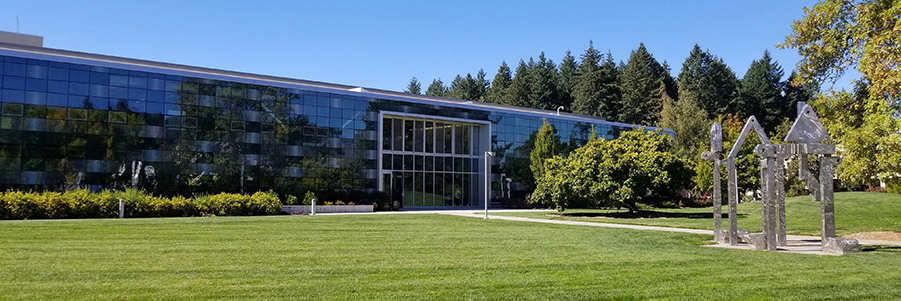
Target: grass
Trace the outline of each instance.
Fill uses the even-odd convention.
[[[835,194],[836,235],[845,235],[858,232],[877,231],[901,231],[901,195],[869,192],[843,192]],[[495,213],[502,215],[550,219],[587,221],[607,223],[630,224],[699,229],[713,229],[713,220],[712,207],[704,208],[658,209],[643,213],[639,218],[631,215],[625,210],[568,210],[561,216],[556,212],[519,212]],[[819,236],[821,232],[819,203],[812,201],[810,196],[786,198],[786,230],[788,234]],[[761,231],[761,202],[738,204],[738,228],[753,231]],[[728,201],[724,201],[723,214],[723,227],[728,229]]]
[[[0,299],[24,300],[39,299],[450,299],[608,299],[612,298],[747,299],[896,299],[901,298],[901,251],[889,248],[840,257],[746,251],[702,247],[711,236],[661,232],[557,225],[426,214],[386,214],[378,215],[179,218],[138,219],[0,221]]]

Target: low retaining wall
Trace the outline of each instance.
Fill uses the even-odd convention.
[[[316,205],[316,213],[342,213],[365,212],[374,212],[374,208],[373,205]],[[283,205],[281,211],[291,214],[311,214],[311,205]]]

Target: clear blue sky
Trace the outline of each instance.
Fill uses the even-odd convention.
[[[558,64],[568,49],[578,57],[587,47],[590,39],[602,51],[611,51],[616,61],[625,60],[641,41],[659,61],[669,61],[675,77],[695,42],[723,59],[740,78],[751,63],[769,49],[788,75],[799,58],[796,51],[775,49],[791,31],[790,22],[803,16],[803,6],[812,6],[816,1],[417,1],[96,1],[15,1],[1,0],[0,30],[15,31],[18,15],[20,32],[44,36],[47,47],[279,76],[401,91],[412,76],[418,77],[425,87],[434,78],[440,77],[447,83],[457,74],[475,73],[482,67],[492,78],[502,60],[512,64],[543,52]]]

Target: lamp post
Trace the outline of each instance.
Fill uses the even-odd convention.
[[[489,157],[495,156],[495,152],[487,151],[485,153],[485,167],[484,171],[485,179],[485,214],[484,219],[488,219],[488,205],[490,201],[490,166]]]

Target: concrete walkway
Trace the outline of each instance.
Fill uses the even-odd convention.
[[[713,235],[713,230],[692,229],[652,226],[573,221],[543,219],[492,215],[490,213],[509,212],[536,212],[536,210],[528,209],[521,210],[511,209],[489,210],[489,219],[567,225],[613,228],[641,230],[663,231],[707,235]],[[788,245],[783,247],[779,247],[779,252],[822,255],[831,255],[821,251],[820,237],[810,236],[787,235]],[[484,210],[406,210],[401,211],[366,213],[335,213],[326,215],[377,214],[439,214],[478,218],[484,218]],[[860,245],[876,245],[901,246],[901,242],[896,241],[870,240],[858,239]],[[727,244],[713,244],[708,247],[750,250],[754,250],[746,244],[741,244],[734,246]],[[554,210],[543,210],[549,212]]]

